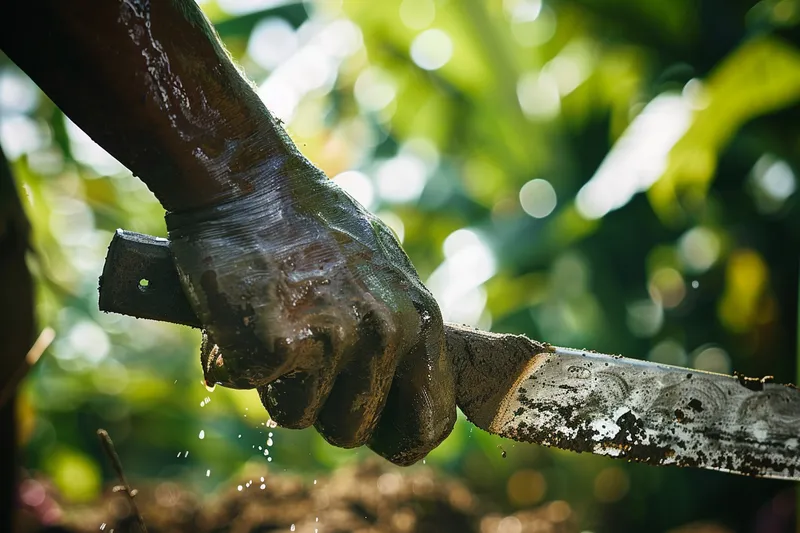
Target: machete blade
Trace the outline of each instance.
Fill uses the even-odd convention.
[[[800,392],[795,386],[772,384],[749,378],[740,378],[578,350],[553,348],[551,352],[534,354],[500,404],[488,430],[504,437],[580,452],[588,452],[657,465],[690,466],[769,478],[800,479]]]

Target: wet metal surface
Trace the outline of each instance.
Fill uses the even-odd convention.
[[[583,351],[556,348],[553,353],[542,353],[533,357],[501,405],[490,430],[505,437],[580,452],[586,452],[628,459],[649,464],[699,467],[762,477],[800,479],[800,391],[792,386],[764,383],[754,380],[747,382],[739,378]]]

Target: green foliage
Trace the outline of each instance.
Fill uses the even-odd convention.
[[[735,370],[793,380],[798,291],[796,173],[800,165],[800,53],[797,46],[798,2],[765,0],[754,6],[712,1],[401,0],[291,3],[237,15],[233,0],[201,2],[225,42],[306,155],[392,226],[449,318],[552,342],[724,372]],[[220,487],[250,460],[315,476],[370,453],[335,449],[311,431],[272,429],[255,393],[204,389],[198,359],[199,334],[184,328],[98,313],[96,287],[107,243],[116,227],[164,236],[163,212],[148,190],[83,135],[7,61],[0,63],[0,140],[12,161],[34,230],[40,325],[53,327],[58,337],[24,384],[22,410],[27,467],[50,474],[70,499],[83,500],[99,491],[98,472],[111,479],[94,436],[98,426],[110,430],[130,477],[185,478],[205,489]],[[787,486],[704,472],[648,468],[503,441],[459,421],[452,435],[427,462],[466,481],[502,509],[523,507],[554,499],[568,500],[588,530],[665,530],[692,520],[709,519],[755,529],[756,512]],[[666,101],[674,111],[646,124],[648,113]],[[608,194],[616,203],[598,215],[589,209]],[[592,190],[604,167],[613,179]]]

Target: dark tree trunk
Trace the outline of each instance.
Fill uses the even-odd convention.
[[[0,341],[2,348],[0,355],[0,531],[12,531],[12,522],[16,502],[17,462],[17,427],[15,418],[13,382],[25,364],[25,357],[34,339],[33,290],[32,280],[24,258],[29,246],[29,225],[12,179],[11,170],[1,150],[0,152]]]

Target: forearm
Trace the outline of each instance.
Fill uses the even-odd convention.
[[[147,184],[167,210],[183,210],[237,197],[278,178],[287,158],[298,155],[290,140],[227,56],[213,30],[193,0],[48,0],[44,1],[0,0],[0,48],[78,125]]]

